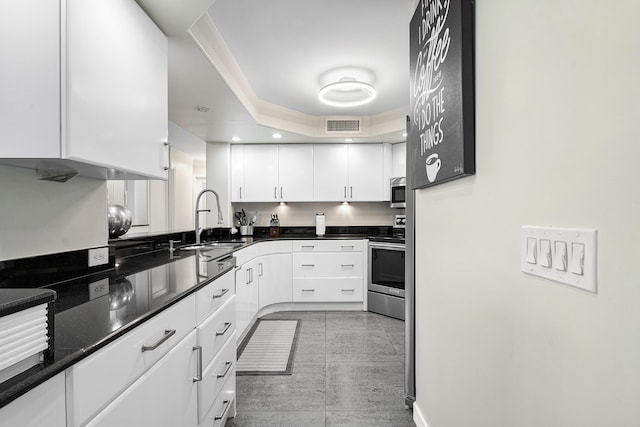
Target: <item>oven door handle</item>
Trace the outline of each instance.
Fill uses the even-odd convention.
[[[397,243],[375,242],[370,242],[369,247],[370,245],[370,248],[382,249],[397,250],[403,251],[407,248],[405,244]]]

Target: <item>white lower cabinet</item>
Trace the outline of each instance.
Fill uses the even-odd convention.
[[[259,307],[261,308],[273,304],[293,301],[292,294],[292,256],[290,252],[283,254],[270,254],[258,258],[259,290]]]
[[[292,259],[293,291],[293,302],[364,302],[364,288],[365,284],[364,273],[365,255],[363,241],[334,240],[332,241],[300,241],[294,242]]]
[[[101,426],[108,427],[124,426],[185,427],[196,426],[197,388],[193,378],[197,375],[196,332],[192,331],[189,335],[148,371],[144,374],[86,425],[93,427]]]
[[[198,420],[200,424],[210,425],[207,421],[207,417],[211,410],[215,405],[222,390],[226,387],[231,387],[235,390],[236,341],[233,333],[223,347],[203,372],[202,379],[198,384]],[[215,411],[217,416],[224,416],[223,411]]]
[[[65,402],[65,377],[64,373],[60,373],[7,405],[0,409],[0,426],[33,427],[47,426],[48,427],[66,427]]]
[[[243,332],[247,329],[258,310],[259,306],[259,290],[258,286],[259,278],[258,274],[259,264],[257,259],[253,259],[236,269],[236,326],[238,331],[237,340],[241,340],[243,336]]]

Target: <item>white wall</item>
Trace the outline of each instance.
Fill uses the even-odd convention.
[[[206,213],[206,223],[208,227],[233,227],[233,215],[231,210],[230,195],[230,145],[227,143],[209,142],[206,145],[206,176],[207,188],[216,191],[220,199],[219,201],[223,216],[223,224],[218,224],[218,219],[214,196],[210,193],[206,193],[207,200],[211,213]]]
[[[640,249],[640,199],[636,188],[640,183],[640,79],[640,31],[637,23],[640,1],[625,0],[614,3],[546,0],[542,1],[476,1],[476,125],[477,175],[416,192],[416,307],[417,413],[430,427],[621,426],[638,425],[640,418],[640,279],[635,267]],[[528,225],[598,228],[598,295],[521,273],[520,269],[520,226]]]
[[[7,260],[53,253],[84,249],[106,245],[108,239],[106,181],[78,177],[74,177],[65,183],[60,183],[37,180],[35,170],[0,165],[0,260]]]

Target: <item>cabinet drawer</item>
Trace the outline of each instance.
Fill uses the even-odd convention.
[[[296,253],[293,256],[293,277],[363,277],[363,253]]]
[[[223,387],[228,379],[234,377],[236,357],[235,337],[235,333],[230,336],[226,343],[214,359],[208,366],[203,362],[203,366],[206,367],[203,374],[202,381],[198,383],[198,421],[202,422],[215,400],[215,398]]]
[[[227,380],[215,400],[210,410],[207,414],[205,420],[198,427],[223,427],[229,417],[235,416],[235,399],[236,391],[235,370],[235,366],[229,371]]]
[[[82,361],[67,369],[66,387],[67,397],[67,413],[69,424],[74,426],[82,424],[115,397],[192,331],[195,325],[195,294],[184,299]],[[156,348],[143,351],[143,346],[153,346],[160,343]]]
[[[362,252],[364,246],[362,240],[310,240],[306,241],[293,241],[293,252]]]
[[[357,278],[331,279],[321,278],[293,278],[293,298],[294,302],[363,302],[363,278]]]
[[[202,346],[203,367],[206,367],[216,355],[236,329],[235,321],[236,315],[236,297],[232,296],[217,312],[197,327],[198,341],[198,345]]]
[[[235,274],[233,270],[228,272],[197,292],[196,295],[196,320],[198,324],[200,323],[208,316],[224,304],[235,292]]]

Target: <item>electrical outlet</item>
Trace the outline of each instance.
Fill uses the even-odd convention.
[[[89,284],[89,299],[92,300],[99,297],[109,294],[109,280],[105,278],[105,279],[100,280]]]
[[[109,256],[108,253],[108,247],[103,247],[99,248],[89,249],[88,254],[88,266],[91,267],[100,265],[107,264]]]

